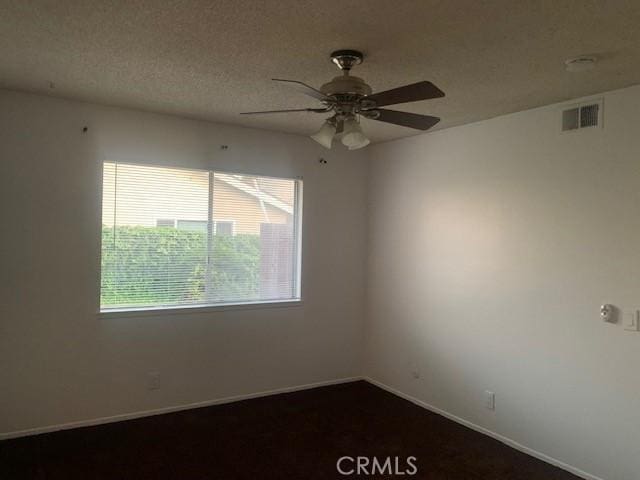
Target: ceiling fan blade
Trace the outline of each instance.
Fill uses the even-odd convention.
[[[239,114],[243,115],[266,114],[281,113],[300,112],[304,112],[325,113],[330,109],[324,108],[303,108],[301,109],[292,109],[276,110],[264,111],[242,112]]]
[[[420,130],[428,130],[439,122],[440,118],[432,116],[418,114],[384,109],[377,109],[379,116],[372,119],[384,122],[403,126]]]
[[[302,82],[294,80],[278,79],[271,79],[274,81],[279,82],[288,83],[294,88],[298,91],[319,100],[328,100],[328,97],[318,90]]]
[[[423,81],[370,95],[366,98],[375,101],[376,106],[384,106],[442,97],[446,94],[430,82]]]

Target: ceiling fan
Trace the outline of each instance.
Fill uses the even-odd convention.
[[[369,144],[369,140],[364,134],[359,122],[360,117],[427,131],[441,120],[437,117],[380,108],[384,106],[443,97],[444,93],[430,82],[424,81],[373,94],[371,87],[360,78],[350,75],[350,69],[363,62],[363,53],[353,50],[339,50],[331,53],[331,59],[342,71],[344,75],[335,77],[318,90],[300,81],[280,79],[272,79],[278,82],[286,83],[301,92],[322,102],[322,107],[250,112],[243,112],[244,115],[297,112],[334,113],[325,122],[319,131],[310,137],[327,148],[331,147],[334,138],[340,137],[343,144],[350,150],[361,148]]]

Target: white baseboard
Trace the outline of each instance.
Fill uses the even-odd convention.
[[[46,433],[57,431],[104,424],[163,414],[197,408],[229,403],[256,398],[286,393],[363,380],[363,377],[350,377],[325,381],[247,394],[221,398],[186,404],[150,410],[128,413],[105,417],[77,421],[4,433],[0,433],[0,440],[3,440]]]
[[[409,401],[425,409],[449,419],[466,427],[491,437],[513,448],[538,459],[569,472],[586,480],[603,480],[602,478],[595,476],[577,468],[519,443],[511,439],[473,423],[427,403],[371,378],[367,377],[363,377],[364,380],[399,397]]]

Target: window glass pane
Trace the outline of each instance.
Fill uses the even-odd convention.
[[[176,225],[177,228],[183,230],[190,230],[194,231],[207,232],[208,224],[207,220],[200,220],[202,221],[194,220],[177,220]]]
[[[164,307],[295,299],[299,298],[298,269],[298,240],[299,220],[296,215],[300,188],[300,181],[195,170],[113,163],[104,163],[103,192],[101,309]]]
[[[223,301],[229,298],[249,300],[271,300],[292,298],[296,296],[296,267],[294,259],[296,246],[294,214],[295,180],[269,178],[214,172],[213,205],[214,220],[234,218],[233,235],[216,235],[212,257],[212,293],[214,301]],[[232,233],[227,230],[221,230],[225,233]],[[224,223],[220,220],[218,226]],[[223,232],[217,228],[217,233]]]
[[[161,227],[167,227],[174,228],[176,223],[174,219],[158,219],[156,222],[156,226]]]
[[[198,219],[206,225],[207,219],[209,187],[209,172],[122,164],[105,164],[103,213],[101,303],[102,308],[116,307],[169,306],[205,302],[204,279],[207,257],[206,228],[202,230],[167,228],[174,226],[174,221],[167,219],[183,218]]]
[[[215,221],[215,226],[214,233],[217,235],[234,235],[234,223],[230,221]]]

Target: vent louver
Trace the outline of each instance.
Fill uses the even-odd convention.
[[[591,127],[596,127],[601,125],[601,101],[575,105],[562,111],[562,131],[568,131]]]
[[[599,109],[599,104],[593,104],[580,107],[580,128],[590,127],[598,125]]]
[[[564,110],[562,120],[562,131],[573,130],[579,128],[579,124],[580,108],[571,108],[573,109]]]

